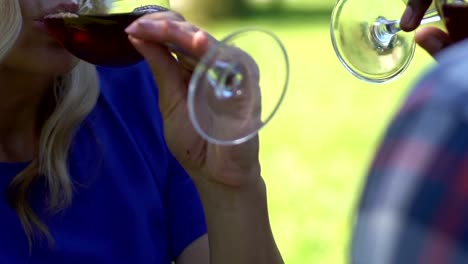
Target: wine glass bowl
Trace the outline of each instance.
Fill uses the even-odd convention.
[[[445,23],[445,26],[449,34],[451,39],[456,42],[464,39],[468,37],[468,30],[462,25],[466,25],[468,21],[468,1],[464,0],[436,0],[436,6],[441,18]]]
[[[119,5],[123,0],[109,1],[97,1],[83,0],[78,8],[76,12],[60,12],[48,15],[42,19],[48,31],[60,44],[77,57],[90,63],[101,66],[114,67],[122,67],[137,63],[143,59],[130,42],[127,35],[124,30],[134,21],[146,13],[167,11],[168,4],[166,0],[155,1],[158,5],[133,6],[129,5]]]

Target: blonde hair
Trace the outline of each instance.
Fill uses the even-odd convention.
[[[29,198],[33,185],[41,179],[45,182],[46,192],[45,200],[48,212],[55,213],[71,205],[73,194],[73,184],[67,166],[68,153],[72,139],[78,126],[91,111],[94,107],[99,96],[99,90],[97,73],[95,67],[84,62],[80,62],[68,75],[57,77],[51,94],[54,98],[49,98],[53,103],[53,108],[46,118],[41,128],[37,157],[33,160],[29,166],[18,174],[11,182],[8,192],[10,200],[20,219],[29,242],[30,248],[36,239],[45,237],[48,241],[53,243],[53,239],[47,227],[32,208]],[[16,42],[22,27],[21,9],[18,0],[0,0],[0,14],[2,18],[0,25],[0,63]]]

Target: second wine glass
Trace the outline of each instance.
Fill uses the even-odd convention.
[[[348,71],[361,80],[373,83],[382,83],[390,81],[400,76],[410,64],[415,52],[414,32],[405,32],[401,30],[398,18],[402,15],[406,6],[403,1],[389,1],[385,2],[364,0],[339,0],[335,6],[332,15],[330,31],[333,47],[340,61]],[[439,21],[443,18],[452,39],[458,41],[468,36],[468,32],[459,30],[461,24],[466,22],[468,4],[463,0],[435,0],[435,8],[431,8],[425,15],[420,24],[426,24]]]

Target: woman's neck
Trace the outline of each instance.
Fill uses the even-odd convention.
[[[0,72],[0,135],[0,162],[19,162],[32,160],[36,156],[38,145],[41,125],[39,120],[42,104],[45,98],[53,89],[53,78],[39,75],[34,75],[2,69]]]

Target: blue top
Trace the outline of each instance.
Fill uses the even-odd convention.
[[[56,247],[50,250],[46,243],[36,245],[30,255],[26,237],[16,214],[4,199],[0,199],[0,264],[33,263],[63,263],[72,264],[113,263],[155,263],[168,264],[180,254],[184,248],[207,231],[201,203],[192,181],[167,149],[164,138],[161,118],[158,106],[157,90],[146,62],[129,67],[113,69],[99,68],[101,87],[101,95],[95,108],[80,128],[73,142],[70,157],[70,172],[77,187],[72,206],[59,215],[54,216],[46,221],[56,241]],[[0,163],[0,191],[4,193],[10,181],[27,164],[14,164]],[[33,202],[40,206],[44,197],[37,195]]]

